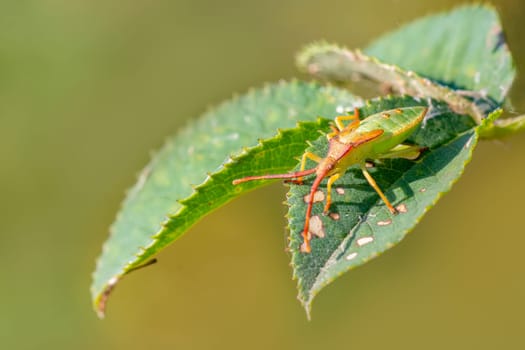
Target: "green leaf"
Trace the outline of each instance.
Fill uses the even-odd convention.
[[[451,11],[422,18],[415,21],[379,38],[363,51],[369,55],[412,71],[457,89],[479,92],[478,96],[472,94],[473,99],[489,97],[500,104],[506,96],[515,76],[515,70],[512,59],[497,12],[493,7],[486,5],[467,5]]]
[[[312,44],[304,49],[297,58],[298,67],[319,79],[338,82],[347,82],[355,80],[357,76],[362,76],[376,81],[396,92],[422,98],[432,98],[446,102],[457,114],[469,114],[480,124],[485,112],[479,108],[477,104],[455,92],[451,89],[436,83],[411,71],[406,71],[394,65],[384,63],[373,57],[366,56],[358,50],[354,51],[335,45],[321,42]],[[487,106],[490,110],[493,106]]]
[[[147,264],[154,255],[183,234],[202,217],[240,194],[263,184],[253,183],[236,186],[230,185],[233,179],[258,172],[288,171],[296,162],[294,156],[301,155],[306,146],[305,140],[318,138],[318,130],[326,126],[326,121],[303,123],[294,130],[284,131],[275,136],[278,128],[293,128],[298,121],[315,121],[319,115],[331,118],[359,101],[347,92],[336,88],[298,82],[284,83],[285,82],[254,91],[225,103],[192,122],[169,141],[142,172],[137,183],[128,193],[121,210],[111,228],[111,234],[98,261],[91,289],[94,306],[99,315],[103,316],[107,299],[114,286],[124,274]],[[258,138],[271,138],[267,141],[259,143]]]
[[[311,181],[305,180],[304,185],[291,185],[288,195],[290,240],[294,277],[298,279],[299,298],[309,315],[313,299],[319,291],[343,273],[356,266],[361,265],[399,242],[419,221],[426,211],[432,207],[443,193],[447,192],[462,173],[465,165],[470,159],[477,140],[474,130],[475,124],[469,117],[457,115],[448,110],[446,104],[433,101],[429,111],[419,130],[414,133],[410,140],[419,140],[420,145],[429,147],[418,160],[396,159],[376,161],[374,168],[369,170],[379,186],[401,213],[393,216],[363,177],[358,167],[352,167],[334,184],[332,196],[333,202],[328,216],[322,216],[324,203],[314,203],[312,218],[316,216],[317,230],[324,232],[324,238],[313,237],[311,254],[301,253],[299,249],[302,239],[306,208],[305,197],[309,192]],[[381,112],[387,109],[423,105],[416,100],[407,97],[373,100],[360,110],[360,114],[365,116]],[[326,155],[328,143],[325,137],[321,137],[307,150],[322,156]],[[326,192],[326,179],[321,185],[321,190]]]
[[[501,115],[503,111],[501,109],[497,110],[486,119],[487,123],[482,124],[479,129],[479,137],[483,139],[501,139],[517,133],[525,131],[525,115],[521,115],[521,116],[498,119]]]

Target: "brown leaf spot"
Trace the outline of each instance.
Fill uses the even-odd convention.
[[[408,211],[408,210],[405,204],[401,204],[397,206],[396,207],[396,208],[399,214],[400,213],[407,213]]]
[[[108,282],[106,286],[101,295],[100,295],[96,305],[96,312],[99,318],[102,319],[105,317],[105,313],[107,302],[107,300],[109,296],[113,290],[119,279],[116,277],[112,277]]]
[[[320,190],[319,190],[314,193],[313,202],[315,203],[324,201],[325,197],[324,193]],[[308,194],[304,196],[303,199],[305,203],[309,203],[309,200],[310,194]]]
[[[336,187],[336,192],[340,195],[344,195],[345,191],[344,188],[340,187],[338,187],[337,189]]]
[[[325,236],[325,234],[323,225],[322,221],[320,217],[316,215],[317,216],[312,216],[310,219],[309,232],[314,235],[320,238],[326,237]]]
[[[426,192],[426,188],[422,188],[418,191],[422,193]]]
[[[330,218],[332,218],[334,220],[339,220],[340,218],[340,214],[336,213],[331,213],[329,214]]]

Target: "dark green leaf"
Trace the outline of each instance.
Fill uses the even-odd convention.
[[[294,277],[298,279],[299,297],[309,314],[313,297],[325,286],[346,271],[371,259],[400,241],[419,221],[426,211],[432,207],[444,192],[448,191],[461,174],[465,165],[470,159],[477,137],[473,128],[475,124],[469,117],[456,115],[447,109],[446,105],[434,102],[420,128],[410,139],[430,148],[417,160],[396,159],[376,161],[375,166],[370,172],[384,192],[400,210],[400,214],[393,216],[363,177],[359,168],[352,167],[333,185],[333,203],[328,216],[322,216],[323,203],[314,204],[313,213],[322,223],[323,238],[313,238],[311,254],[300,253],[299,249],[302,239],[306,208],[304,197],[309,193],[311,181],[307,181],[302,185],[292,185],[288,194],[290,241]],[[359,111],[364,116],[381,112],[387,109],[417,105],[418,101],[410,98],[391,98],[373,101]],[[308,151],[325,157],[327,149],[327,139],[321,136]],[[326,179],[321,186],[321,191],[326,191]]]

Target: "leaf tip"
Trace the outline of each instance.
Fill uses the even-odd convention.
[[[307,45],[301,50],[297,53],[296,58],[296,65],[300,70],[309,74],[315,75],[318,71],[318,66],[312,62],[314,57],[320,54],[328,52],[336,51],[341,49],[338,45],[330,43],[326,41],[317,41]]]
[[[307,303],[309,304],[303,304],[304,310],[305,308],[306,316],[308,321],[311,321],[311,302]]]
[[[119,281],[119,277],[112,277],[108,282],[108,283],[101,293],[95,296],[94,301],[94,308],[97,315],[100,319],[105,319],[105,313],[108,299],[114,288]]]
[[[301,292],[298,296],[298,299],[303,307],[305,311],[307,320],[310,321],[311,321],[312,302],[313,300],[312,296],[310,294],[309,296],[305,298],[305,295],[302,295]]]

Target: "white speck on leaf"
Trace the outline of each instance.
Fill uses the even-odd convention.
[[[358,246],[362,246],[370,243],[374,241],[374,238],[372,236],[368,236],[366,237],[362,237],[357,239],[357,244]]]
[[[469,148],[472,142],[472,138],[470,138],[465,145],[464,148],[467,149]]]
[[[349,261],[350,260],[355,259],[353,258],[357,257],[358,253],[356,252],[354,252],[350,254],[345,257],[345,259]]]
[[[391,219],[387,219],[389,220],[379,221],[378,220],[377,225],[380,226],[386,226],[391,224],[392,222],[392,220]]]

